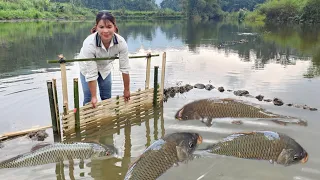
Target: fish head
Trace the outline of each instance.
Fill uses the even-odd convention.
[[[96,144],[93,146],[93,150],[94,152],[93,157],[112,157],[117,154],[118,154],[118,152],[116,148],[114,146],[102,144]]]
[[[202,143],[202,136],[197,133],[181,132],[177,132],[164,137],[164,140],[167,142],[174,142],[176,145],[178,157],[187,157],[191,156],[196,149],[198,145]]]
[[[293,145],[289,146],[282,150],[282,151],[278,157],[277,162],[277,163],[282,164],[286,166],[292,165],[294,164],[303,163],[303,164],[307,162],[309,157],[308,153],[298,144]]]
[[[185,105],[185,106],[177,111],[175,117],[178,120],[187,120],[194,119],[195,115],[195,111],[193,107],[190,105]]]

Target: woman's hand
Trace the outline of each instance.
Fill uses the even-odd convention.
[[[130,91],[125,89],[124,92],[124,98],[125,102],[129,101],[130,99]]]
[[[93,96],[91,99],[91,103],[93,108],[96,108],[97,101],[98,101],[96,96]]]

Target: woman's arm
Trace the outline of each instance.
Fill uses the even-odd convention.
[[[130,78],[129,74],[122,73],[123,80],[124,84],[124,97],[125,101],[131,100],[130,99]]]
[[[119,68],[122,73],[123,80],[124,86],[124,95],[125,101],[128,101],[130,98],[130,77],[129,73],[130,67],[129,63],[128,48],[127,44],[124,40],[123,42],[121,42],[119,54]]]

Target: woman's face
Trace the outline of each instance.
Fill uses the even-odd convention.
[[[107,43],[111,42],[113,36],[116,30],[116,28],[112,22],[108,20],[100,20],[98,24],[97,25],[97,30],[100,36],[101,36],[101,40],[105,43]]]

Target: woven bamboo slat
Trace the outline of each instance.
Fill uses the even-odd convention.
[[[112,118],[108,117],[109,121],[105,121],[108,123],[101,123],[99,126],[101,127],[97,127],[97,124],[93,124],[80,127],[82,131],[81,136],[86,136],[86,134],[92,134],[98,133],[102,130],[103,131],[112,130],[122,128],[126,123],[126,122],[130,121],[130,123],[134,123],[136,121],[143,122],[144,120],[153,118],[153,114],[154,112],[152,108],[149,108],[153,106],[151,105],[147,105],[149,106],[145,106],[139,111],[132,111],[123,115],[120,115],[117,119],[117,117]],[[68,131],[64,135],[68,137],[69,139],[74,134],[73,130]]]
[[[119,129],[120,128],[121,129],[127,125],[128,121],[131,125],[132,126],[137,125],[137,123],[146,121],[151,119],[154,118],[154,112],[152,108],[146,107],[144,111],[139,111],[139,115],[134,112],[124,115],[123,116],[119,118],[119,120],[109,124],[104,124],[100,127],[92,126],[86,127],[83,131],[82,129],[81,137],[86,138],[97,136],[104,136],[112,134],[115,134]],[[67,139],[71,139],[75,137],[73,132],[70,134],[65,134],[65,138]],[[160,115],[162,111],[155,111],[156,112]]]
[[[122,114],[118,116],[114,113],[110,114],[100,114],[87,120],[85,120],[82,122],[81,123],[81,127],[87,126],[91,124],[101,123],[101,124],[105,123],[102,121],[107,121],[103,118],[106,117],[110,117],[109,121],[115,120],[115,119],[123,117],[121,115],[125,116],[125,117],[131,114],[132,113],[136,113],[136,111],[135,107],[133,107],[125,110],[125,113]],[[149,105],[147,104],[146,103],[145,107],[152,107],[152,100],[150,101],[149,99]]]
[[[81,116],[80,117],[81,122],[85,121],[84,120],[94,116],[104,114],[108,115],[110,114],[121,113],[125,112],[130,108],[134,108],[141,105],[147,104],[152,100],[151,96],[147,96],[149,97],[145,97],[144,100],[138,99],[134,101],[131,101],[127,104],[122,105],[124,106],[117,106],[113,105],[107,106],[103,109],[98,110],[93,112],[92,113]]]
[[[104,105],[97,108],[93,108],[86,111],[80,111],[80,119],[84,119],[88,117],[93,115],[92,113],[96,114],[97,113],[101,113],[100,111],[107,113],[113,112],[115,108],[116,109],[126,108],[130,105],[133,104],[138,105],[137,102],[142,102],[141,99],[147,99],[152,98],[152,94],[150,93],[151,92],[147,93],[143,96],[140,97],[138,96],[131,98],[130,97],[130,101],[126,103],[124,102],[112,102],[109,104]]]
[[[80,119],[81,127],[82,125],[94,120],[101,120],[99,119],[104,118],[107,116],[111,116],[111,117],[116,115],[116,113],[115,109],[118,108],[118,113],[124,113],[134,108],[142,106],[146,104],[150,104],[152,101],[153,96],[150,92],[146,94],[138,93],[141,95],[145,95],[134,99],[127,103],[123,103],[123,105],[118,105],[117,106],[116,101],[114,101],[116,105],[112,104],[107,105],[107,104],[98,108],[90,109],[86,111],[80,111]],[[75,119],[74,120],[75,115],[73,111],[67,115],[63,117],[63,127],[68,126],[68,129],[74,127]],[[86,112],[89,111],[91,112],[91,114]],[[160,97],[160,95],[157,96]]]

